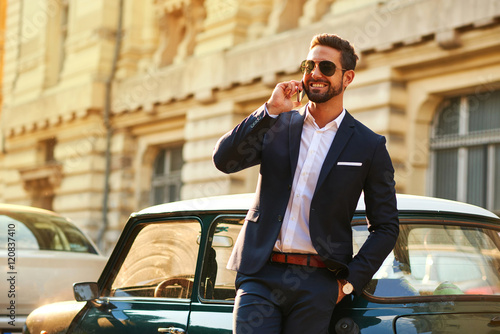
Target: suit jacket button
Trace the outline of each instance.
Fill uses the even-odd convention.
[[[279,222],[282,222],[283,220],[283,216],[282,215],[278,215],[278,217],[277,217]]]

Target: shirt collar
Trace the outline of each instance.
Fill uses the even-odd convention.
[[[306,117],[305,122],[306,122],[312,125],[315,129],[320,130],[328,130],[335,126],[336,126],[335,130],[338,130],[345,116],[346,112],[345,107],[342,111],[337,118],[327,124],[322,128],[320,129],[318,125],[316,123],[314,117],[310,114],[309,109],[307,104],[306,109]]]

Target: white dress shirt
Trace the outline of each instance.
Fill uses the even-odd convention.
[[[306,114],[302,131],[299,155],[292,185],[290,198],[287,207],[280,233],[274,247],[274,251],[289,253],[301,253],[316,254],[317,252],[313,246],[311,241],[309,229],[309,215],[311,202],[317,183],[322,166],[340,125],[345,115],[345,108],[336,119],[327,124],[322,129],[317,125],[307,106],[306,107]]]

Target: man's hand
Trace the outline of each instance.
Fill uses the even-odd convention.
[[[347,295],[345,294],[344,294],[342,289],[343,285],[341,281],[337,280],[338,286],[338,297],[336,303],[337,304]]]
[[[299,94],[299,91],[303,90],[302,82],[293,80],[288,82],[282,82],[277,84],[270,98],[267,102],[267,109],[270,115],[279,115],[280,113],[289,111],[296,107],[300,106],[302,104],[292,97],[296,94]]]

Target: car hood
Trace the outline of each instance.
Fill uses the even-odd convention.
[[[55,251],[44,251],[18,250],[14,275],[8,275],[9,283],[15,282],[15,289],[9,288],[15,296],[5,293],[0,296],[0,314],[5,314],[12,300],[15,300],[16,310],[17,315],[26,315],[39,306],[50,303],[74,299],[72,286],[74,282],[97,281],[107,260],[104,256],[95,254]],[[3,260],[0,256],[0,261],[5,264],[4,273],[12,272],[7,267],[7,259]]]
[[[26,325],[31,334],[41,333],[43,331],[54,334],[59,333],[66,333],[66,332],[74,318],[86,304],[86,302],[78,302],[74,301],[72,302],[61,302],[45,305],[34,310],[27,318]]]

